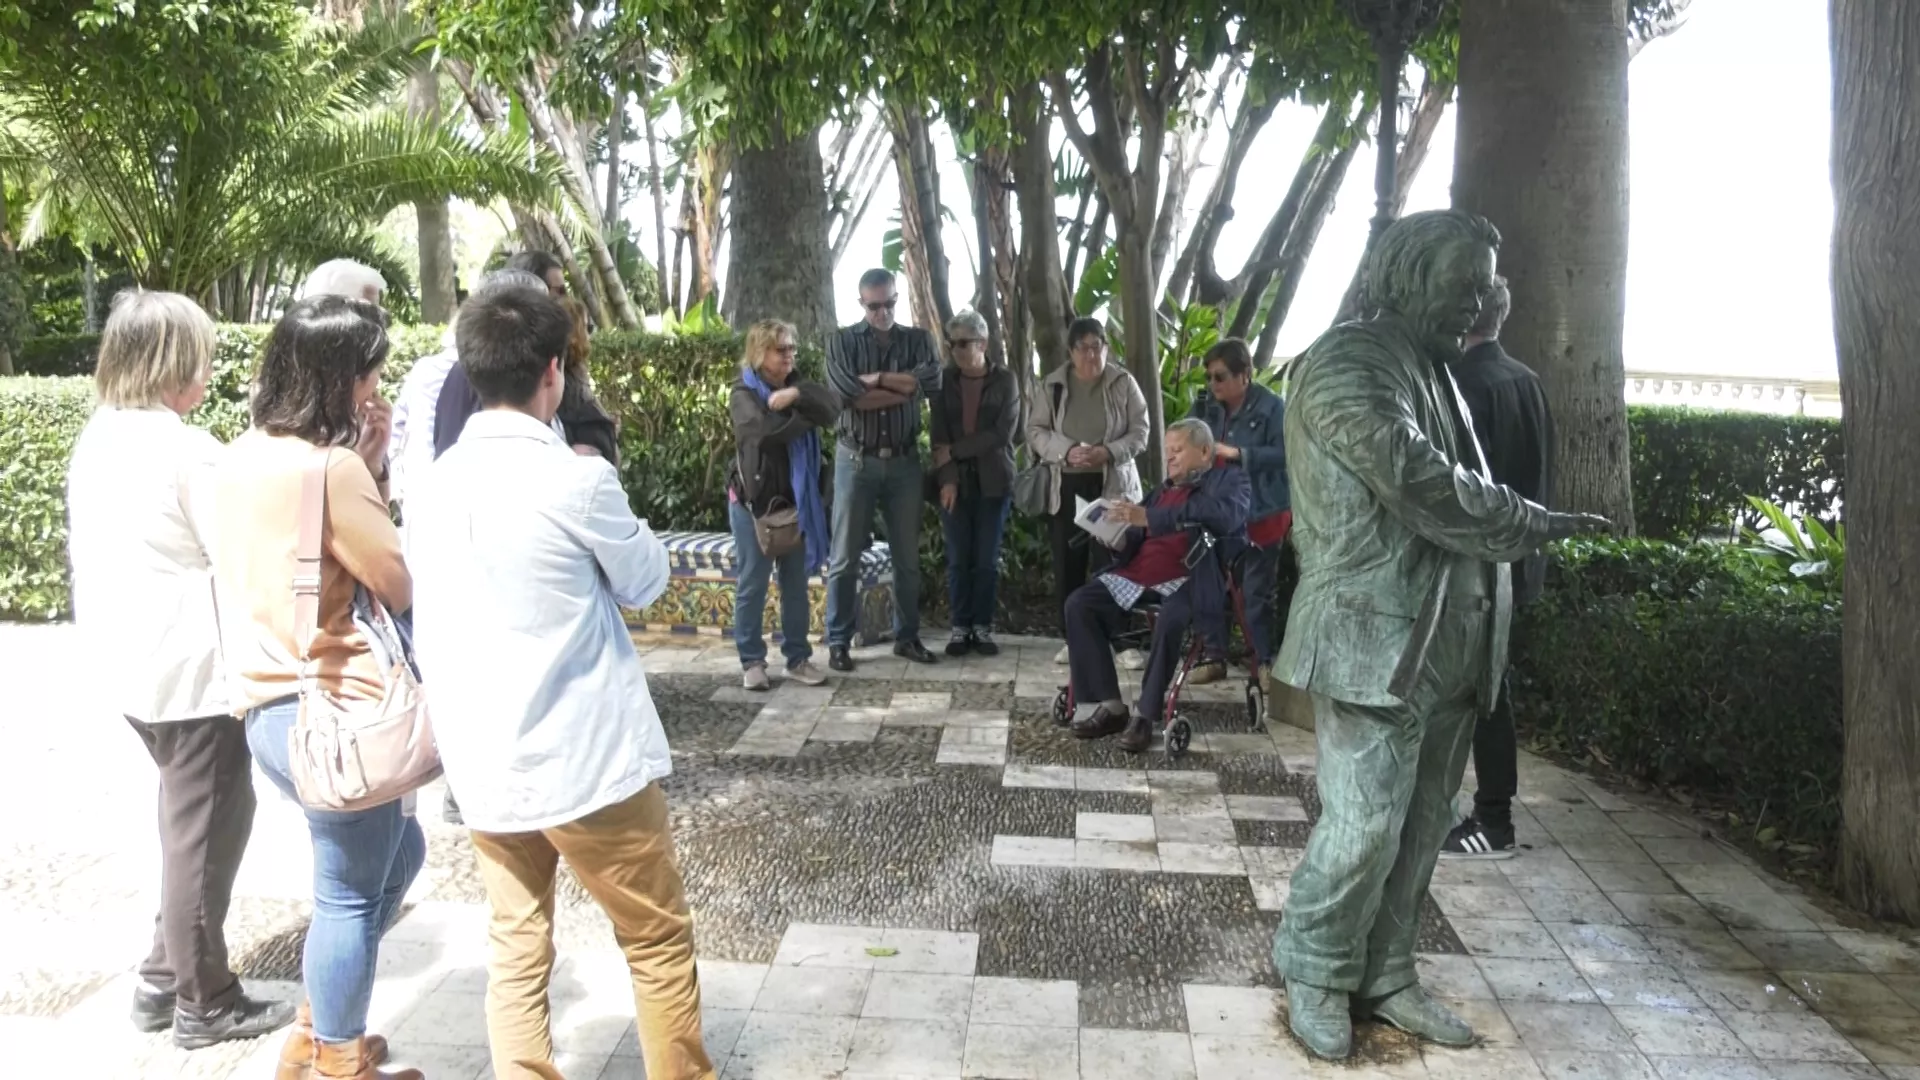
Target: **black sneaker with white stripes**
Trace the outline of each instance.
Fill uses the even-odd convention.
[[[1472,817],[1468,817],[1451,831],[1443,843],[1439,858],[1451,860],[1496,860],[1513,858],[1516,839],[1512,827],[1489,826]]]

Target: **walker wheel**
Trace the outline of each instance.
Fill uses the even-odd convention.
[[[1051,709],[1051,717],[1054,724],[1060,727],[1066,727],[1070,725],[1072,720],[1071,710],[1069,704],[1069,689],[1063,686],[1057,693],[1053,701]]]
[[[1249,686],[1246,692],[1246,699],[1250,731],[1257,734],[1266,732],[1267,700],[1264,688],[1256,683]]]
[[[1189,749],[1192,736],[1192,727],[1187,720],[1176,715],[1166,731],[1165,738],[1166,754],[1170,758],[1182,755]]]

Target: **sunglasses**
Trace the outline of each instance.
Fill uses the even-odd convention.
[[[955,350],[963,349],[975,345],[985,345],[984,339],[949,339],[949,347]]]
[[[878,302],[865,302],[864,306],[868,312],[878,312],[882,310],[893,310],[897,303],[897,298],[890,298],[890,299]]]
[[[1225,384],[1232,380],[1234,376],[1228,371],[1224,369],[1209,369],[1207,373],[1207,378],[1210,383],[1219,384]]]
[[[791,357],[797,353],[797,344],[782,344],[769,346],[769,351],[779,355]]]

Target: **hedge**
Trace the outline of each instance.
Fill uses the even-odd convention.
[[[36,336],[25,339],[13,358],[16,375],[58,377],[92,375],[100,335],[80,333],[76,334]]]
[[[1784,571],[1731,544],[1703,543],[1682,546],[1646,540],[1571,541],[1552,552],[1548,582],[1540,603],[1522,611],[1514,637],[1515,711],[1519,727],[1550,752],[1596,769],[1691,793],[1711,805],[1729,808],[1767,843],[1807,843],[1830,855],[1838,838],[1842,732],[1840,597],[1791,580]]]
[[[1641,535],[1682,541],[1710,537],[1728,538],[1736,534],[1738,525],[1758,527],[1762,524],[1745,497],[1752,495],[1831,524],[1840,518],[1844,494],[1844,452],[1840,422],[1836,419],[1670,407],[1633,407],[1629,409],[1632,481],[1637,529]]]

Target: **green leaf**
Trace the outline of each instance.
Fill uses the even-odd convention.
[[[874,957],[881,958],[898,956],[898,948],[879,946],[868,946],[865,951],[867,955]]]

